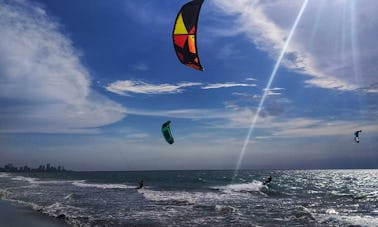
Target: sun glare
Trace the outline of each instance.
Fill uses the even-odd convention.
[[[243,144],[243,146],[240,152],[238,160],[236,167],[234,171],[233,180],[234,180],[237,175],[238,171],[240,168],[247,147],[254,128],[257,121],[262,108],[264,104],[266,98],[271,87],[273,81],[276,75],[277,71],[286,52],[288,46],[294,33],[299,22],[305,9],[308,2],[308,0],[305,0],[303,3],[301,8],[291,29],[289,35],[277,60],[272,72],[270,76],[267,84],[264,90],[264,92],[261,98],[256,112],[253,118],[247,134]]]

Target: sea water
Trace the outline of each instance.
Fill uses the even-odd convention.
[[[363,226],[378,226],[378,170],[242,170],[234,177],[234,171],[149,171],[127,172],[70,172],[48,173],[0,173],[0,198],[29,207],[44,214],[63,219],[72,226],[348,226],[352,225]],[[263,186],[263,179],[271,175],[274,179],[268,184]],[[136,189],[140,180],[144,181],[144,189]]]

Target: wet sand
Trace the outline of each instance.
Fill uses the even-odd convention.
[[[0,226],[11,227],[26,227],[24,226],[32,227],[67,227],[70,226],[62,220],[39,213],[39,212],[12,202],[6,201],[0,199]]]

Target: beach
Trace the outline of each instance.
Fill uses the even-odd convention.
[[[8,227],[21,227],[25,226],[32,227],[65,227],[70,226],[62,220],[42,214],[37,211],[31,209],[20,205],[16,203],[13,203],[8,201],[0,200],[0,216],[1,226]]]

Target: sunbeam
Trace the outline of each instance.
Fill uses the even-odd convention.
[[[350,7],[351,25],[350,35],[351,39],[352,55],[353,61],[353,73],[356,85],[360,87],[360,81],[361,69],[359,60],[359,56],[360,56],[358,43],[359,43],[358,37],[358,33],[356,28],[357,20],[355,13],[355,7],[356,7],[354,2],[350,3]]]
[[[240,153],[236,167],[234,171],[233,179],[233,181],[236,176],[240,167],[243,158],[249,141],[254,128],[261,110],[271,86],[274,79],[276,75],[276,73],[283,58],[286,52],[288,46],[294,33],[299,22],[309,0],[305,0],[302,5],[301,9],[300,10],[290,31],[289,35],[277,60],[264,91],[262,98],[260,100],[257,111],[252,121],[250,126],[242,148]]]

